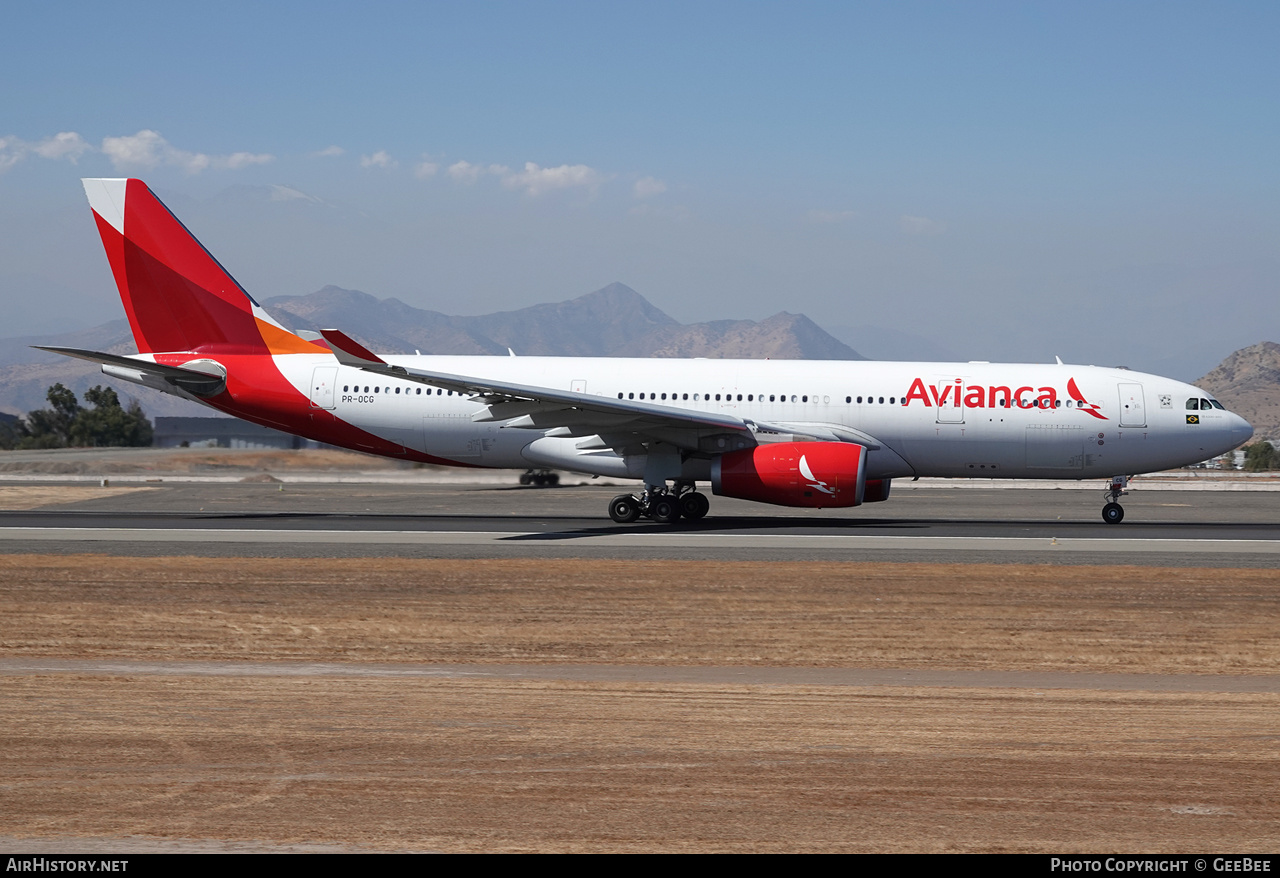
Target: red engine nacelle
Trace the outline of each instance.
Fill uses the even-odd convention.
[[[824,508],[856,506],[868,500],[884,500],[888,494],[888,479],[871,483],[877,487],[867,496],[868,484],[865,479],[866,449],[860,445],[834,442],[794,442],[768,444],[721,455],[712,461],[712,485],[714,494],[786,506]]]
[[[866,480],[863,500],[864,503],[876,502],[887,500],[890,492],[891,483],[891,479]]]

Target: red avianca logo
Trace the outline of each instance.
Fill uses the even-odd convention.
[[[1003,386],[964,385],[962,379],[958,378],[953,383],[940,386],[926,385],[921,378],[915,378],[903,400],[903,405],[909,405],[917,401],[927,406],[976,408],[997,407],[1040,408],[1059,408],[1059,394],[1053,386],[1034,387],[1030,386],[1013,387]],[[1068,399],[1074,401],[1074,407],[1098,419],[1109,420],[1099,412],[1100,405],[1086,401],[1074,379],[1070,378],[1067,383]]]

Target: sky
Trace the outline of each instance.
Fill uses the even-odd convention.
[[[1280,337],[1280,6],[1272,2],[644,2],[474,2],[14,4],[0,33],[0,336],[37,335],[80,329],[123,315],[77,178],[132,175],[145,181],[256,298],[307,294],[329,283],[451,314],[480,314],[572,298],[620,280],[681,322],[803,313],[868,356],[1113,364],[1194,380],[1237,348]]]

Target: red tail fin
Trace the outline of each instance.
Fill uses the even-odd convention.
[[[317,347],[286,331],[267,315],[141,180],[136,179],[83,179],[83,183],[140,353],[175,351],[249,353],[315,352]]]

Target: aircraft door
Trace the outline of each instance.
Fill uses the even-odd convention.
[[[1118,388],[1120,411],[1119,427],[1145,427],[1146,423],[1143,388],[1141,384],[1135,383],[1119,383]]]
[[[334,366],[323,366],[314,368],[311,386],[310,400],[312,407],[330,410],[334,409],[336,405],[336,380],[338,368]]]
[[[947,424],[965,424],[965,419],[963,403],[963,386],[961,378],[941,377],[936,379],[934,393],[938,401],[937,410],[937,422]]]

